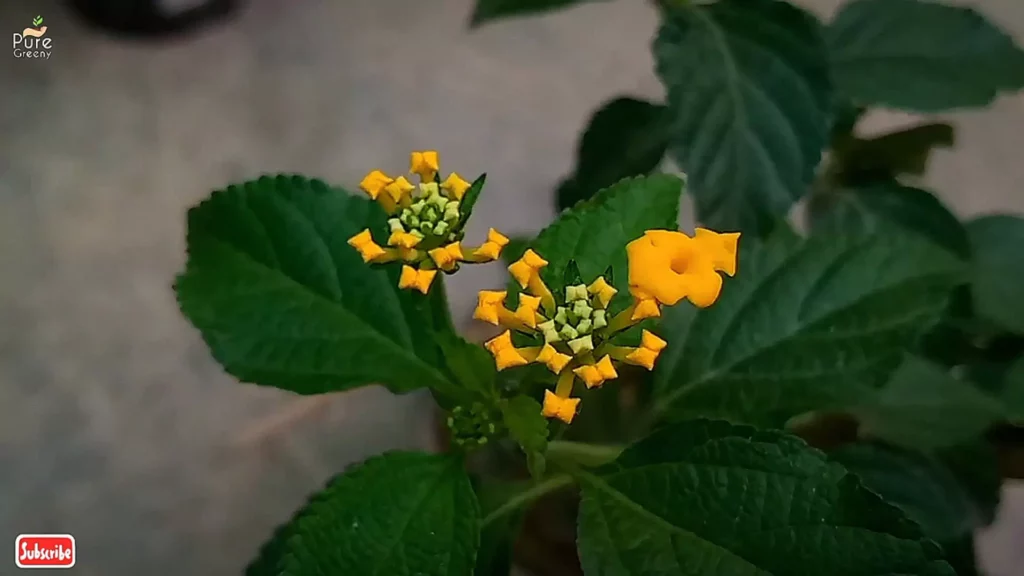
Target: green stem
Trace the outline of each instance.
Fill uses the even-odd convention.
[[[480,528],[484,528],[493,522],[523,506],[545,495],[573,484],[575,478],[566,474],[561,474],[550,478],[512,497],[499,507],[483,518]]]
[[[553,441],[548,444],[547,454],[553,461],[563,460],[584,466],[593,467],[603,465],[615,460],[621,453],[624,448],[620,446],[610,445],[600,445],[567,441]]]

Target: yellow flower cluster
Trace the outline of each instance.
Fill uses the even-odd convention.
[[[662,305],[674,305],[684,298],[701,307],[709,306],[718,298],[722,283],[719,271],[731,276],[735,273],[738,233],[721,234],[699,228],[693,238],[679,231],[650,230],[627,246],[630,292],[634,300],[627,308],[610,317],[608,308],[617,292],[601,275],[588,284],[570,285],[553,292],[541,278],[541,271],[549,263],[531,249],[507,269],[523,290],[513,311],[505,307],[505,291],[480,291],[474,318],[507,328],[502,334],[484,344],[500,370],[536,363],[545,366],[558,377],[554,391],[545,390],[542,415],[570,423],[577,412],[580,399],[571,396],[577,378],[589,389],[619,377],[615,363],[631,364],[652,370],[659,355],[668,344],[652,332],[643,329],[639,346],[619,346],[614,341],[615,337],[644,319],[660,316]],[[517,348],[512,341],[512,331],[525,335],[536,344]]]
[[[370,230],[366,229],[350,238],[347,242],[358,251],[365,262],[376,264],[397,261],[403,262],[398,287],[418,290],[426,295],[439,269],[448,274],[456,272],[461,263],[481,263],[496,260],[510,240],[494,229],[489,230],[486,241],[473,249],[462,245],[466,217],[461,202],[472,185],[453,172],[443,182],[439,177],[439,159],[436,150],[411,153],[410,173],[418,175],[421,183],[414,185],[403,176],[393,178],[379,170],[371,171],[359,185],[370,197],[381,205],[389,217],[387,248],[376,243]]]

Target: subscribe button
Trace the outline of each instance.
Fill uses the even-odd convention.
[[[74,537],[67,534],[22,534],[17,537],[15,544],[15,563],[18,568],[70,568],[75,565],[76,557],[76,546]]]

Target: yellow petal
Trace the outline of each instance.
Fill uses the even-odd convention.
[[[385,187],[385,190],[394,202],[399,202],[405,196],[414,190],[416,188],[409,181],[402,176],[400,176]]]
[[[600,386],[604,382],[604,378],[598,368],[592,365],[584,365],[573,369],[573,372],[584,382],[588,389]]]
[[[461,200],[466,191],[471,185],[470,183],[464,180],[457,174],[453,172],[439,186],[457,200]]]
[[[497,326],[499,322],[498,312],[499,306],[503,306],[503,302],[507,293],[503,291],[480,291],[478,295],[478,304],[474,312],[474,318],[480,320],[490,323]]]
[[[374,243],[369,229],[365,229],[352,237],[346,242],[351,246],[355,247],[357,249],[369,243]]]
[[[423,151],[421,152],[412,152],[410,162],[410,172],[419,175],[423,181],[428,181],[433,179],[439,169],[439,159],[437,151]]]
[[[381,191],[394,180],[383,172],[379,170],[375,170],[371,172],[361,181],[360,186],[371,198],[376,200]]]
[[[554,374],[559,374],[572,358],[568,355],[560,353],[550,344],[544,344],[536,359],[537,362],[545,364]]]
[[[659,352],[667,346],[667,342],[662,339],[648,330],[644,329],[641,335],[641,347],[655,352]]]
[[[660,309],[657,301],[650,298],[643,298],[636,301],[634,310],[631,317],[633,322],[649,318],[660,317]]]
[[[601,308],[606,308],[614,296],[618,291],[606,281],[603,276],[598,278],[588,286],[588,292],[596,298]]]
[[[414,287],[422,293],[427,294],[434,278],[437,273],[437,269],[431,269],[429,270],[419,270],[416,278]]]
[[[399,288],[404,289],[414,287],[418,277],[416,269],[407,265],[403,265],[401,271],[399,282]]]
[[[537,311],[540,305],[541,298],[524,294],[519,294],[519,303],[514,315],[529,328],[535,328],[537,323]]]
[[[659,354],[657,352],[647,348],[637,348],[627,355],[625,359],[628,362],[635,365],[641,366],[649,370],[653,370],[654,364]]]
[[[521,355],[514,347],[510,347],[499,350],[494,354],[497,370],[501,371],[509,368],[521,366],[528,364],[528,360]]]
[[[609,354],[600,359],[595,366],[601,376],[605,380],[617,379],[618,375],[612,363],[612,360]]]
[[[542,415],[549,418],[557,418],[569,425],[576,414],[580,398],[564,398],[560,397],[549,390],[546,390],[542,410]]]
[[[503,235],[493,228],[489,228],[487,236],[487,242],[496,244],[500,247],[504,247],[509,243],[509,239]]]
[[[439,247],[428,251],[428,254],[440,269],[446,269],[451,268],[454,262],[448,252],[443,247]]]
[[[396,231],[389,236],[388,244],[394,246],[398,246],[406,249],[410,249],[416,246],[422,239],[421,237],[404,231]]]
[[[707,253],[715,269],[723,272],[731,277],[735,275],[738,244],[740,233],[719,233],[702,228],[696,228],[694,240],[698,245],[700,250]]]
[[[510,330],[507,330],[495,338],[485,342],[484,347],[495,356],[498,351],[513,347]]]
[[[465,259],[464,255],[462,251],[461,246],[459,242],[453,242],[444,247],[445,249],[450,256],[456,261],[461,261]]]
[[[533,269],[538,270],[548,265],[548,262],[531,249],[527,249],[521,259],[524,262]]]
[[[501,247],[497,244],[489,241],[482,244],[475,252],[478,261],[483,262],[496,260],[500,257]]]

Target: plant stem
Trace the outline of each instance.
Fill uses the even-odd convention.
[[[560,474],[541,482],[530,488],[519,493],[512,497],[499,507],[491,512],[482,520],[481,527],[486,527],[491,523],[542,496],[573,484],[575,478],[566,474]]]
[[[623,450],[623,446],[609,445],[600,445],[566,441],[553,441],[548,444],[547,456],[554,460],[563,460],[584,466],[592,467],[606,464],[616,459]]]

